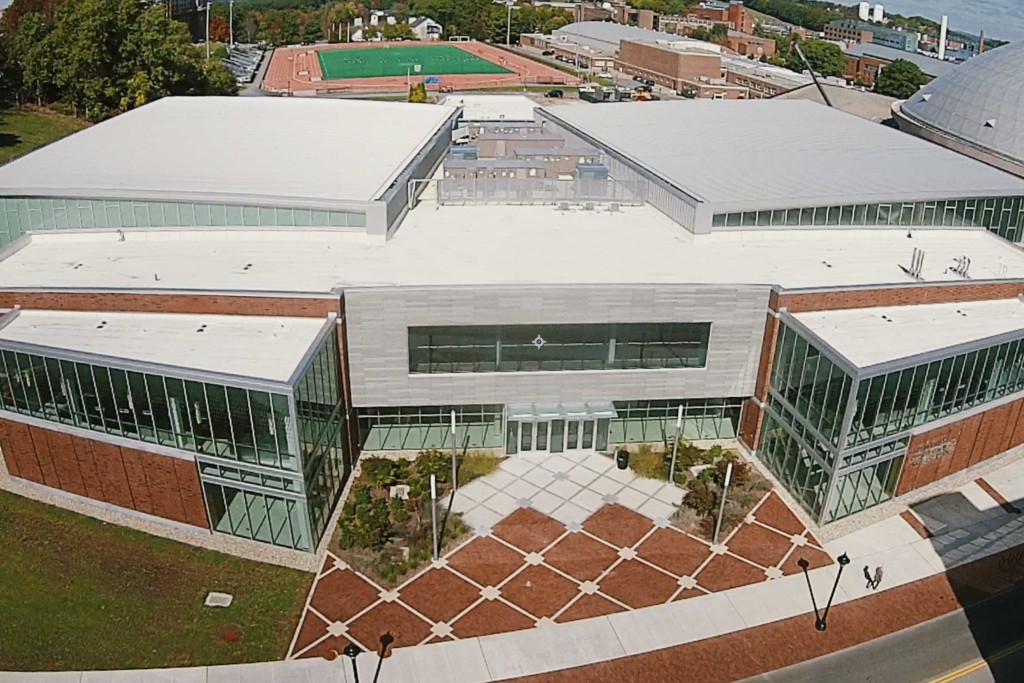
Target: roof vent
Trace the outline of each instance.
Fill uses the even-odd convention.
[[[997,123],[997,119],[989,119],[984,122],[984,127],[989,128],[995,128]]]
[[[931,93],[926,93],[922,95],[922,100],[928,102],[931,98]]]
[[[206,324],[202,324],[196,331],[197,333],[201,333],[205,331],[207,327],[207,325]]]
[[[96,327],[96,329],[102,329],[106,326],[107,322],[108,321],[102,320]]]
[[[242,270],[244,271],[248,271],[252,266],[253,264],[251,263],[247,263],[243,268]]]
[[[971,263],[971,259],[966,256],[962,256],[954,259],[954,265],[947,268],[945,272],[951,272],[964,278],[969,280],[969,270]]]
[[[827,268],[832,268],[832,264],[831,264],[828,262],[823,260],[821,263]]]
[[[900,268],[908,275],[914,279],[919,281],[922,279],[921,274],[925,254],[924,250],[915,247],[913,250],[911,262],[909,268],[900,264]]]

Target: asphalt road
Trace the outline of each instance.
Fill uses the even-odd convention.
[[[1024,585],[964,611],[959,611],[853,648],[745,680],[740,683],[938,683],[1024,683]]]

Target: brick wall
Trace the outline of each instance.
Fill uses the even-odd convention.
[[[50,487],[114,505],[202,528],[209,528],[198,472],[194,462],[38,427],[11,420],[0,419],[0,444],[9,472],[14,476]]]
[[[680,88],[683,80],[697,80],[702,77],[718,79],[721,75],[721,59],[720,55],[683,53],[655,45],[623,40],[620,45],[619,64],[627,74],[641,73],[649,76],[659,84],[676,89]]]
[[[0,290],[0,308],[11,308],[17,304],[26,309],[38,309],[84,311],[257,315],[307,317],[324,317],[329,313],[339,313],[339,297],[330,295],[319,297],[277,297],[160,293],[72,292],[32,292]]]
[[[1012,448],[1024,444],[1024,422],[1019,419],[1024,409],[1024,398],[935,429],[917,434],[911,439],[897,491],[900,495],[934,482],[948,475],[968,468]]]
[[[811,311],[850,309],[892,305],[911,305],[1009,299],[1024,293],[1024,282],[1012,282],[982,283],[957,283],[948,285],[889,287],[820,292],[794,293],[781,292],[770,301],[774,309],[785,307],[792,313]]]

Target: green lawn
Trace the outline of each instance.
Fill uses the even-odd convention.
[[[86,123],[74,118],[42,110],[25,109],[0,109],[0,164],[6,163],[33,150],[85,127]]]
[[[329,80],[392,76],[406,76],[411,66],[413,76],[460,74],[488,74],[511,73],[507,69],[451,45],[423,46],[403,46],[399,44],[386,44],[373,48],[321,50],[317,52],[324,78]],[[420,72],[415,72],[415,65],[420,65]]]
[[[235,558],[111,525],[0,491],[0,529],[3,533],[0,555],[0,670],[77,670],[193,666],[282,659],[285,655],[313,576],[302,572]],[[208,591],[232,593],[235,602],[228,609],[201,606]]]

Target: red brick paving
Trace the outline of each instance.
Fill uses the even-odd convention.
[[[633,609],[677,600],[766,580],[764,569],[731,556],[736,553],[765,567],[775,566],[793,549],[780,569],[789,574],[800,570],[795,561],[805,556],[814,568],[831,564],[832,559],[812,544],[794,548],[788,535],[796,518],[773,493],[768,495],[757,512],[757,520],[786,528],[786,535],[758,525],[744,524],[728,541],[729,555],[714,556],[695,576],[700,587],[680,590],[678,577],[694,575],[710,555],[710,546],[673,528],[655,528],[651,520],[619,505],[606,505],[585,521],[582,531],[569,532],[564,525],[532,509],[519,509],[494,527],[494,537],[477,537],[449,554],[444,568],[430,568],[398,587],[399,603],[381,602],[379,588],[351,570],[331,570],[336,559],[328,554],[310,604],[330,622],[341,621],[350,631],[341,638],[327,636],[327,623],[310,612],[304,615],[292,656],[323,656],[352,639],[364,647],[374,648],[382,631],[391,630],[399,647],[443,640],[432,636],[430,628],[433,623],[450,623],[453,638],[472,637],[532,627],[545,616],[561,623],[623,611],[617,600]],[[579,582],[596,582],[599,593],[581,595]],[[637,559],[620,560],[619,549],[636,546]],[[528,553],[542,554],[542,564],[525,564]],[[482,599],[482,585],[498,592],[495,599]]]
[[[812,546],[795,547],[790,557],[779,568],[787,575],[803,571],[797,563],[801,558],[805,559],[809,562],[808,571],[832,564],[832,559],[827,553]]]
[[[797,535],[803,533],[805,529],[803,524],[778,495],[774,491],[769,494],[767,498],[757,509],[754,514],[755,520],[789,535]]]
[[[618,547],[630,547],[642,538],[652,527],[651,520],[629,509],[616,504],[603,506],[583,523],[583,529],[589,533],[602,539]]]
[[[784,536],[780,533],[756,524],[742,524],[738,530],[728,540],[728,548],[731,553],[741,556],[765,567],[772,567],[777,565],[781,562],[792,547],[790,536]]]
[[[700,586],[712,592],[718,592],[765,580],[766,576],[763,570],[733,557],[726,555],[717,555],[702,569],[696,578]]]
[[[396,603],[380,603],[348,625],[349,635],[368,649],[378,648],[380,636],[385,632],[390,632],[394,638],[392,648],[406,647],[418,644],[431,635],[431,626],[406,608]]]
[[[531,508],[520,508],[497,524],[493,529],[493,534],[527,553],[540,552],[566,532],[566,527],[554,519]]]
[[[932,538],[932,534],[916,515],[911,510],[907,510],[902,512],[900,516],[924,539]]]
[[[401,590],[401,600],[410,607],[436,622],[448,622],[480,598],[479,589],[446,569],[435,569],[431,568]]]
[[[617,566],[598,583],[601,592],[635,609],[667,602],[679,587],[676,579],[635,560],[627,560]]]
[[[707,558],[710,552],[710,546],[673,529],[665,528],[656,530],[635,549],[640,557],[678,576],[690,576]]]
[[[623,607],[598,594],[584,595],[558,616],[554,621],[561,623],[582,619],[603,616],[619,612],[625,611]]]
[[[468,638],[530,628],[535,625],[535,621],[499,600],[486,600],[458,619],[452,626],[454,635],[459,638]]]
[[[581,581],[594,580],[618,559],[618,553],[609,546],[581,533],[570,533],[545,553],[545,563]]]
[[[378,600],[379,590],[352,570],[347,569],[333,571],[323,576],[318,582],[310,605],[329,620],[345,622]]]
[[[342,654],[345,648],[349,644],[349,640],[344,637],[338,637],[328,636],[327,638],[314,646],[303,655],[305,657],[320,657],[331,660],[335,659]]]
[[[483,586],[492,586],[498,584],[524,563],[523,556],[492,538],[476,538],[448,558],[448,566]]]
[[[551,617],[579,592],[577,584],[542,566],[529,566],[501,587],[501,597],[537,617]]]

